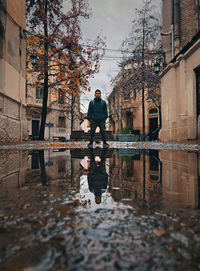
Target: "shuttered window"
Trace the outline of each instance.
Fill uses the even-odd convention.
[[[200,115],[200,67],[196,72],[196,93],[197,95],[196,94],[197,98],[197,115]]]

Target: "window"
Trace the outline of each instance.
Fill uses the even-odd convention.
[[[155,108],[153,108],[149,110],[149,114],[157,114],[158,112],[159,111]]]
[[[34,169],[39,169],[39,153],[37,153],[33,152],[31,156],[31,168]]]
[[[4,34],[4,29],[2,24],[0,20],[0,58],[3,58],[3,44],[5,43]]]
[[[196,69],[196,90],[197,104],[197,115],[200,115],[200,67],[197,71]]]
[[[65,128],[65,117],[59,117],[58,120],[58,127],[63,128]]]
[[[136,89],[134,89],[134,100],[136,100]]]
[[[39,84],[41,85],[37,85],[36,88],[36,99],[43,99],[43,95],[44,89],[43,84]]]
[[[60,104],[64,104],[64,92],[60,90],[59,89],[58,96],[58,103]]]
[[[58,161],[58,173],[66,172],[65,171],[65,160],[62,160]]]

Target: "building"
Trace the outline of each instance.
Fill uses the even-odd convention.
[[[47,110],[45,131],[44,138],[45,139],[59,138],[64,140],[70,138],[71,130],[76,130],[80,128],[80,121],[81,117],[80,108],[80,93],[78,87],[76,89],[76,94],[72,93],[73,84],[69,82],[67,77],[68,61],[69,58],[65,52],[59,53],[52,50],[50,55],[54,55],[48,61],[48,91]],[[27,116],[29,137],[33,139],[39,139],[39,132],[41,124],[43,104],[44,92],[44,71],[42,70],[43,64],[41,60],[43,56],[42,46],[37,50],[37,45],[32,37],[27,37],[27,61],[26,66],[27,75],[26,88],[27,110],[26,112]],[[32,60],[34,56],[36,60],[36,64]]]
[[[136,73],[137,68],[134,67],[134,61],[129,60],[129,61],[122,63],[122,67],[120,72],[114,80],[111,85],[111,92],[108,98],[109,122],[109,129],[114,132],[115,135],[123,133],[130,133],[138,135],[141,135],[143,131],[143,121],[142,96],[141,89],[136,89],[133,81]],[[160,112],[160,100],[159,88],[156,88],[149,91],[145,88],[145,96],[144,100],[145,110],[145,134],[148,135],[150,140],[154,140],[158,138],[158,133],[161,121]]]
[[[66,93],[60,92],[57,97],[51,92],[49,92],[48,98],[47,113],[45,133],[45,139],[51,139],[55,137],[57,138],[70,139],[72,118],[71,109],[72,99],[75,99],[74,108],[74,113],[73,130],[78,130],[80,126],[79,116],[80,112],[80,95],[74,98],[72,95]],[[27,90],[27,109],[26,113],[27,115],[28,129],[30,138],[34,139],[38,138],[41,119],[42,106],[43,96],[43,88],[40,86],[36,86],[35,88],[31,88]]]
[[[25,47],[25,39],[24,30],[26,26],[25,9],[25,0],[1,0],[0,3],[0,141],[4,142],[7,141],[12,141],[25,140],[28,138],[28,134],[26,120],[26,116],[25,79],[25,56],[26,52]]]
[[[166,55],[166,59],[167,65],[161,74],[162,79],[161,86],[162,121],[162,128],[159,136],[162,141],[176,141],[198,139],[200,138],[200,2],[197,0],[163,0],[162,12],[163,22],[162,30],[163,40],[163,49]]]

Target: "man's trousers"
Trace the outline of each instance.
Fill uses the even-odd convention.
[[[90,120],[90,134],[91,132],[90,139],[90,143],[93,143],[94,139],[95,132],[97,127],[101,128],[100,129],[100,131],[102,138],[102,139],[104,143],[106,142],[105,131],[105,120],[99,120],[93,121],[95,120]]]

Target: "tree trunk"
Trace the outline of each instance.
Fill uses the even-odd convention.
[[[74,109],[75,97],[72,93],[71,96],[72,94],[71,103],[71,133],[72,133],[74,126]]]
[[[45,43],[44,47],[45,51],[44,64],[44,80],[43,97],[43,101],[42,112],[40,129],[39,136],[39,140],[44,140],[45,127],[47,112],[48,93],[48,43],[45,39]],[[45,37],[48,37],[48,33],[47,18],[47,0],[45,0],[44,7],[46,18],[46,22],[44,22],[44,31]]]

